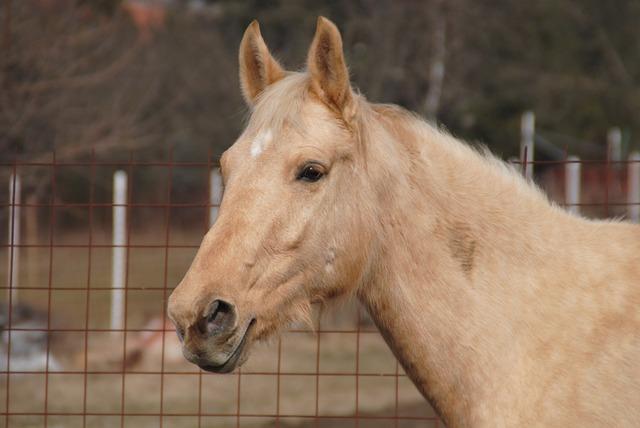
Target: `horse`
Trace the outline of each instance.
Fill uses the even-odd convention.
[[[177,330],[185,358],[209,372],[228,372],[245,362],[252,344],[275,335],[292,322],[308,319],[311,305],[351,296],[361,301],[409,377],[449,427],[550,426],[640,426],[640,227],[620,220],[591,220],[574,215],[551,203],[540,189],[486,150],[474,148],[397,106],[371,103],[351,86],[339,30],[331,21],[320,16],[308,54],[306,71],[285,71],[269,52],[256,21],[247,27],[239,48],[239,73],[242,93],[251,111],[245,130],[219,160],[225,189],[217,221],[206,234],[188,271],[169,297],[167,312]]]

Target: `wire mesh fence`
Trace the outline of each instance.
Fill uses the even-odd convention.
[[[9,226],[2,229],[2,273],[6,278],[0,306],[0,426],[181,427],[435,427],[442,424],[408,379],[365,312],[354,301],[328,313],[315,309],[312,328],[295,325],[271,343],[260,346],[241,370],[225,375],[204,372],[182,359],[179,342],[166,317],[166,299],[184,274],[215,214],[220,197],[215,161],[191,162],[172,160],[151,162],[129,159],[114,161],[90,160],[69,162],[53,158],[40,162],[1,162],[0,176],[8,184],[1,189],[0,219]],[[639,204],[640,159],[632,156],[629,161],[582,161],[575,159],[535,163],[537,181],[555,201],[591,217],[637,216]],[[124,196],[113,196],[117,186],[125,187]],[[118,170],[124,174],[112,180]]]

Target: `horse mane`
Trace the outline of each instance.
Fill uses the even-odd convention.
[[[370,103],[360,96],[361,102],[359,112],[363,128],[373,127],[373,122],[382,123],[383,127],[404,150],[408,152],[413,162],[423,162],[432,163],[434,159],[429,159],[430,154],[440,156],[457,160],[456,164],[462,164],[467,167],[463,170],[457,171],[458,174],[471,174],[469,181],[474,182],[479,181],[479,177],[473,177],[473,174],[478,174],[489,182],[498,183],[523,196],[527,195],[547,205],[558,208],[556,204],[532,181],[526,179],[516,165],[510,164],[497,157],[486,145],[479,143],[471,144],[455,137],[442,125],[438,126],[429,122],[417,114],[395,104],[378,104]],[[363,132],[363,146],[369,146],[368,139],[377,138],[370,132]]]

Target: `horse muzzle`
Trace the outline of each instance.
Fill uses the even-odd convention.
[[[175,325],[177,334],[182,344],[182,352],[186,359],[207,371],[225,373],[232,371],[238,364],[243,362],[250,329],[255,324],[255,318],[251,318],[240,326],[236,306],[230,302],[220,299],[215,299],[191,325],[182,325],[178,320],[183,319],[173,312],[170,302],[169,309],[169,316]]]

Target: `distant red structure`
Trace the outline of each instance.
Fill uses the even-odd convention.
[[[156,2],[140,0],[129,0],[122,3],[122,9],[128,14],[139,31],[139,35],[143,41],[149,40],[155,31],[164,28],[166,17],[166,6],[165,2]]]
[[[140,38],[144,41],[150,40],[154,32],[163,29],[165,24],[167,11],[167,6],[169,2],[162,0],[123,0],[120,7],[125,14],[130,17],[133,23],[138,30]],[[49,12],[59,9],[75,7],[75,0],[37,0],[37,4],[41,10]],[[79,15],[86,18],[95,17],[93,9],[85,5],[85,6],[78,8]]]

